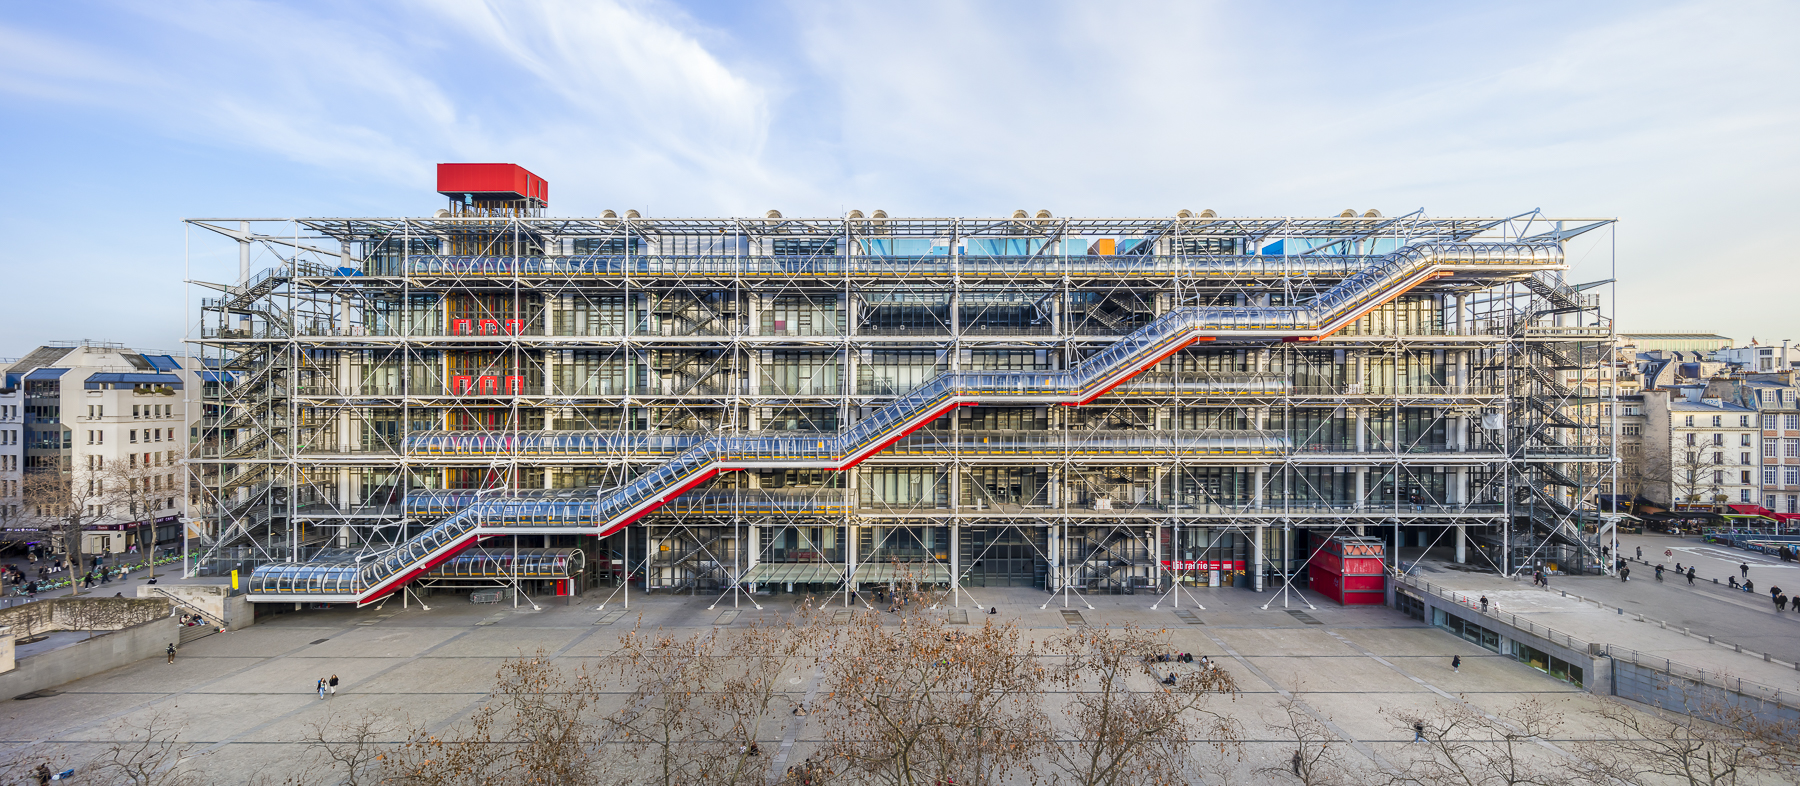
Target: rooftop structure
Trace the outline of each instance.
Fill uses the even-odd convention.
[[[1308,553],[1333,535],[1374,535],[1396,544],[1455,543],[1458,554],[1502,569],[1552,558],[1573,567],[1594,561],[1577,520],[1610,476],[1613,437],[1600,424],[1595,391],[1572,384],[1614,339],[1596,296],[1563,281],[1562,241],[1609,221],[1382,216],[1372,211],[1327,218],[1228,218],[1185,210],[1164,218],[1058,218],[1045,211],[992,218],[908,218],[856,211],[833,217],[660,218],[608,211],[595,219],[443,212],[433,218],[301,218],[276,224],[192,222],[280,261],[271,269],[211,288],[192,344],[205,363],[231,375],[205,402],[219,414],[195,461],[212,507],[201,569],[256,568],[251,597],[263,601],[372,602],[470,548],[581,548],[590,555],[571,590],[631,574],[649,590],[727,591],[809,587],[822,593],[908,581],[1080,591],[1167,591],[1175,585],[1261,589],[1303,583]]]

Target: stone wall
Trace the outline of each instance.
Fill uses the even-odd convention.
[[[0,674],[0,699],[8,699],[83,678],[148,658],[162,656],[168,644],[179,641],[179,630],[175,617],[163,617],[102,635],[65,647],[18,661],[15,670]]]
[[[15,640],[55,631],[117,631],[171,615],[171,603],[164,599],[70,597],[57,597],[24,604],[0,611],[0,627],[9,627]]]
[[[1614,695],[1674,712],[1688,714],[1711,707],[1738,707],[1768,721],[1800,721],[1800,706],[1791,703],[1798,696],[1785,701],[1751,695],[1740,691],[1660,670],[1627,660],[1614,659],[1612,663],[1612,691]],[[1723,678],[1728,684],[1731,678]]]

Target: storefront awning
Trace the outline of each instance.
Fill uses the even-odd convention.
[[[950,570],[947,564],[939,562],[923,563],[868,563],[857,566],[853,576],[856,583],[904,583],[915,582],[925,584],[944,584],[950,582]]]
[[[829,563],[810,562],[802,563],[759,563],[746,572],[742,580],[743,583],[791,583],[800,584],[823,583],[840,583],[842,579],[842,569],[840,565]]]

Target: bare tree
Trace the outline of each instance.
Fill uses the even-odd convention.
[[[135,525],[137,543],[147,562],[154,562],[155,520],[159,512],[173,509],[173,503],[187,492],[181,488],[183,474],[172,458],[165,461],[158,453],[147,453],[142,460],[113,461],[98,473],[110,497],[105,503],[115,520]],[[153,565],[149,575],[155,575]]]
[[[1164,631],[1151,632],[1129,625],[1119,628],[1076,628],[1050,641],[1049,649],[1062,660],[1051,681],[1071,694],[1062,711],[1064,730],[1071,738],[1046,747],[1052,767],[1069,782],[1083,786],[1113,786],[1117,784],[1186,784],[1190,750],[1198,740],[1209,740],[1221,753],[1240,739],[1235,720],[1210,706],[1216,699],[1233,700],[1237,687],[1227,672],[1215,666],[1182,663],[1173,656]]]
[[[1620,781],[1640,781],[1648,775],[1691,786],[1729,786],[1743,782],[1755,782],[1760,775],[1792,770],[1800,761],[1796,754],[1796,735],[1800,728],[1791,722],[1762,720],[1750,707],[1707,700],[1696,694],[1681,694],[1682,712],[1641,708],[1615,700],[1603,700],[1586,714],[1606,730],[1608,739],[1578,747],[1579,755],[1595,772]]]
[[[615,685],[625,692],[625,703],[619,710],[599,719],[600,743],[624,754],[612,757],[621,783],[656,783],[670,786],[697,781],[701,776],[700,757],[693,755],[696,747],[719,739],[708,709],[704,687],[716,682],[715,634],[711,632],[684,637],[635,629],[622,637],[620,649],[606,660]],[[627,768],[637,771],[626,775]]]
[[[718,682],[706,709],[715,718],[714,729],[725,729],[725,736],[714,744],[700,747],[702,780],[696,782],[724,786],[747,786],[766,783],[769,765],[759,744],[765,728],[776,727],[789,716],[789,708],[797,706],[782,678],[816,662],[824,630],[818,615],[806,611],[780,625],[755,624],[740,630],[728,631],[722,651],[725,655],[717,670]]]
[[[1267,724],[1267,728],[1285,740],[1292,740],[1295,747],[1291,756],[1283,763],[1257,769],[1257,773],[1272,777],[1288,776],[1307,786],[1337,786],[1362,780],[1367,775],[1348,761],[1342,753],[1346,743],[1321,720],[1302,706],[1297,693],[1279,703],[1284,717],[1275,723]]]
[[[366,714],[340,722],[328,714],[326,718],[310,725],[305,741],[309,750],[319,751],[329,763],[335,780],[348,786],[361,786],[380,782],[374,773],[377,764],[384,759],[386,749],[381,740],[399,728],[387,718]]]
[[[1041,689],[1050,675],[1033,648],[1022,643],[1016,626],[988,623],[974,631],[951,630],[933,614],[902,617],[897,628],[883,625],[880,615],[864,613],[836,640],[834,655],[825,665],[824,756],[841,766],[848,781],[905,786],[946,783],[998,783],[1030,771],[1049,738],[1049,719],[1042,706]]]
[[[109,507],[113,502],[113,495],[106,482],[103,469],[35,470],[27,473],[22,486],[22,494],[29,518],[45,530],[60,537],[63,552],[67,555],[72,583],[71,594],[79,594],[79,576],[84,563],[82,535],[90,527],[113,520]]]
[[[508,723],[506,738],[512,744],[507,754],[516,783],[574,786],[594,782],[595,765],[591,743],[595,736],[592,720],[586,716],[597,698],[585,666],[571,674],[555,665],[541,649],[533,656],[506,661],[501,668],[494,692]]]
[[[495,708],[485,707],[475,713],[465,727],[444,733],[433,733],[424,729],[414,729],[406,742],[381,758],[376,782],[401,786],[494,786],[512,782],[505,770],[502,746],[496,744],[494,730]]]
[[[167,716],[159,709],[139,719],[121,721],[112,728],[118,739],[91,766],[109,781],[137,786],[196,786],[204,781],[198,774],[185,769],[181,763],[194,746],[180,740],[179,722]]]
[[[1564,761],[1546,765],[1542,758],[1548,753],[1539,743],[1562,729],[1562,717],[1533,697],[1517,707],[1505,718],[1489,715],[1463,701],[1441,703],[1422,713],[1404,710],[1383,712],[1402,730],[1422,736],[1421,747],[1399,773],[1391,775],[1391,783],[1415,786],[1561,786],[1582,781]]]
[[[1674,446],[1667,467],[1668,473],[1667,478],[1672,491],[1672,503],[1712,503],[1720,494],[1720,488],[1714,481],[1714,472],[1723,471],[1723,465],[1711,462],[1710,453],[1724,450],[1710,446]]]

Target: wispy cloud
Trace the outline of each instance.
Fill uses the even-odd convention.
[[[1800,6],[1773,1],[1506,5],[991,2],[679,4],[657,0],[415,0],[394,4],[174,0],[157,4],[39,5],[0,23],[0,108],[25,118],[130,129],[134,144],[288,165],[287,173],[348,183],[342,194],[305,194],[310,204],[346,212],[417,212],[427,200],[434,161],[519,161],[551,179],[554,212],[590,214],[609,208],[687,215],[781,208],[790,215],[881,208],[901,214],[993,213],[1046,207],[1059,214],[1168,214],[1181,207],[1237,214],[1319,214],[1347,208],[1501,215],[1541,207],[1554,214],[1620,215],[1621,323],[1641,328],[1669,324],[1774,336],[1787,303],[1780,287],[1742,287],[1743,279],[1783,280],[1800,154],[1789,131],[1800,122],[1800,49],[1791,45]],[[130,178],[130,167],[107,166],[107,178]],[[48,150],[77,160],[105,152]],[[410,193],[421,200],[394,206],[389,195]]]

